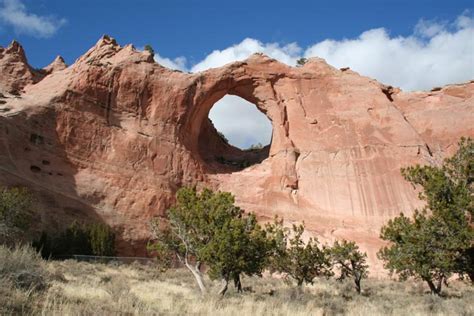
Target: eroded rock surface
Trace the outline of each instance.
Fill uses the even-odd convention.
[[[119,251],[125,255],[143,255],[148,237],[148,220],[153,216],[162,215],[172,202],[177,189],[184,185],[208,186],[232,192],[243,209],[256,212],[262,220],[269,220],[277,213],[289,222],[304,221],[311,233],[328,242],[338,238],[354,239],[368,253],[373,273],[381,270],[375,254],[382,242],[378,239],[380,227],[390,218],[402,212],[409,214],[420,205],[415,189],[401,178],[399,168],[414,164],[435,164],[456,150],[456,143],[461,136],[474,136],[474,82],[447,86],[436,91],[406,93],[346,69],[337,70],[316,57],[300,68],[290,67],[263,55],[256,54],[244,61],[193,74],[170,70],[155,63],[150,53],[137,51],[131,46],[120,47],[112,38],[106,36],[68,68],[60,58],[43,71],[35,71],[28,64],[22,48],[16,41],[6,49],[0,48],[0,184],[29,186],[36,193],[40,215],[39,225],[55,231],[74,219],[104,221],[116,228],[120,236]],[[224,143],[208,119],[208,111],[225,94],[237,95],[255,104],[273,123],[272,145],[259,151],[244,152]]]

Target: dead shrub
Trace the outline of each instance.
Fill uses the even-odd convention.
[[[0,277],[5,280],[11,282],[15,287],[27,290],[40,291],[46,289],[49,273],[46,269],[45,263],[34,249],[27,245],[17,246],[14,248],[9,248],[2,245],[0,248]]]

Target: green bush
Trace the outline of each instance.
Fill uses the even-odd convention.
[[[81,225],[77,222],[73,222],[65,231],[58,236],[52,239],[51,244],[51,250],[53,255],[93,255],[88,234],[87,226]]]
[[[254,144],[253,144],[247,149],[245,150],[250,151],[254,151],[258,150],[263,149],[264,146],[259,142],[260,143]]]
[[[304,283],[311,284],[316,277],[323,276],[328,277],[333,275],[331,270],[330,251],[326,246],[320,246],[317,238],[310,237],[306,242],[303,239],[305,228],[304,224],[296,225],[294,223],[291,230],[283,226],[283,220],[275,219],[274,223],[266,224],[266,231],[272,243],[272,248],[273,252],[269,259],[269,265],[272,270],[277,272],[284,273],[296,281],[297,284],[300,288]]]
[[[87,228],[91,251],[94,255],[103,256],[113,256],[115,253],[115,234],[112,229],[108,226],[100,223],[92,224]]]
[[[146,46],[145,44],[144,50],[145,50],[149,52],[150,52],[150,53],[153,57],[155,54],[154,50],[151,45],[147,44]]]
[[[299,59],[298,59],[296,63],[297,67],[301,67],[306,64],[308,60],[306,59],[308,58],[301,58]]]
[[[222,132],[218,131],[218,134],[220,138],[225,142],[223,143],[229,144],[229,142],[227,138],[226,137]]]
[[[115,253],[115,234],[111,228],[105,224],[99,223],[90,224],[86,225],[82,225],[74,221],[65,231],[56,236],[50,238],[44,231],[38,241],[33,242],[33,246],[39,251],[44,258],[56,258],[62,256],[80,255],[113,256]]]

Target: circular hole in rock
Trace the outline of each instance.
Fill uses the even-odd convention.
[[[199,147],[201,156],[206,163],[210,171],[218,172],[228,172],[237,171],[261,162],[268,157],[272,138],[272,124],[268,117],[257,108],[257,106],[237,96],[231,95],[226,95],[212,106],[208,116],[208,120],[203,121],[199,138]]]
[[[33,165],[32,166],[31,164],[30,169],[33,173],[37,173],[41,172],[41,168],[37,166]]]

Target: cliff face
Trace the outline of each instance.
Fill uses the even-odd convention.
[[[103,37],[98,43],[67,69],[60,57],[44,70],[32,70],[18,42],[0,52],[0,185],[26,185],[36,193],[41,225],[52,231],[75,219],[104,221],[116,228],[120,236],[119,249],[122,254],[135,255],[144,253],[144,243],[148,237],[148,218],[162,214],[172,202],[176,191],[181,185],[199,185],[232,192],[243,209],[257,213],[262,220],[269,220],[277,213],[289,222],[304,220],[310,232],[324,241],[346,238],[356,241],[367,251],[375,272],[380,266],[374,254],[381,245],[378,235],[382,224],[402,211],[409,214],[420,204],[415,189],[400,176],[399,168],[410,165],[437,163],[456,150],[456,143],[461,136],[474,136],[474,82],[448,86],[429,92],[405,93],[347,69],[337,70],[316,57],[300,68],[290,67],[257,53],[244,61],[194,74],[173,71],[156,64],[149,53],[136,51],[132,46],[121,47],[111,38]],[[273,123],[273,136],[270,146],[256,151],[241,151],[224,143],[208,119],[210,108],[226,94],[237,95],[255,104]]]

